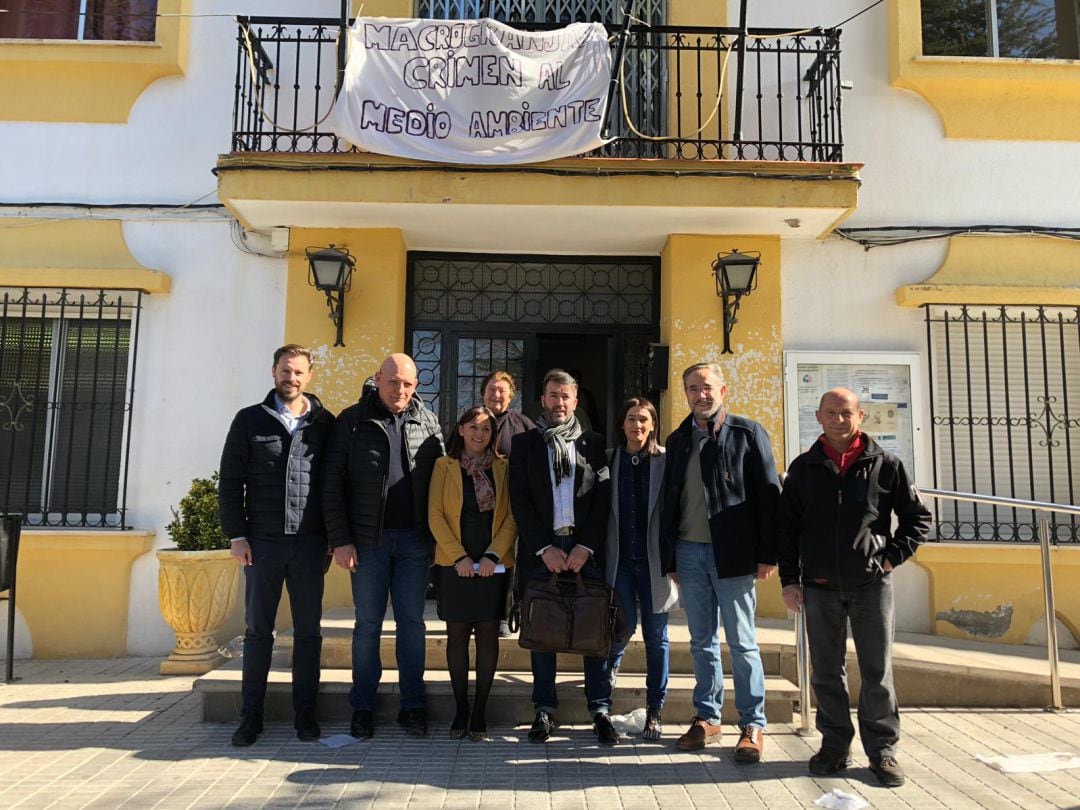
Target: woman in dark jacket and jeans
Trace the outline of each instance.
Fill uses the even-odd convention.
[[[662,709],[666,695],[669,669],[668,612],[677,605],[678,591],[671,579],[662,573],[659,543],[660,504],[665,461],[664,448],[658,445],[656,435],[658,419],[655,406],[645,397],[632,397],[623,404],[616,422],[617,447],[609,452],[612,487],[611,512],[608,523],[606,578],[614,587],[628,620],[629,628],[625,642],[611,653],[610,664],[613,683],[630,638],[636,627],[639,609],[646,650],[647,713],[643,736],[647,740],[659,740],[662,730]]]

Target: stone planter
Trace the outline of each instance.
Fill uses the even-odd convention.
[[[240,568],[227,550],[197,551],[182,551],[174,549],[157,550],[159,564],[159,606],[164,619],[176,633],[177,643],[171,655],[161,663],[161,674],[203,674],[217,667],[227,659],[218,652],[219,644],[216,635],[234,606]]]

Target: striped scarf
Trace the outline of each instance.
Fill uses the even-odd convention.
[[[567,442],[573,442],[583,434],[575,415],[571,415],[568,421],[560,425],[550,425],[545,412],[538,421],[537,426],[542,432],[545,443],[551,448],[553,468],[556,486],[560,483],[563,478],[572,477],[573,473]]]

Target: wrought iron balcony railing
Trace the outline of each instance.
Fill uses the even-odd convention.
[[[842,160],[841,96],[839,30],[816,28],[793,33],[778,29],[750,29],[744,38],[737,28],[632,25],[629,29],[621,89],[612,107],[611,134],[615,140],[587,157],[838,162]],[[336,136],[326,124],[334,100],[337,71],[338,20],[329,19],[267,17],[239,17],[232,148],[235,153],[349,153],[356,149]],[[521,25],[533,29],[550,26]]]

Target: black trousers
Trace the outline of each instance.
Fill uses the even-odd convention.
[[[292,667],[292,695],[294,710],[315,707],[319,687],[321,644],[321,614],[324,585],[324,564],[327,552],[326,541],[321,537],[290,538],[279,540],[251,539],[252,565],[245,567],[246,632],[244,640],[242,692],[244,715],[262,712],[273,648],[275,620],[283,585],[288,589],[293,623],[294,643]]]
[[[895,624],[892,577],[887,574],[869,584],[847,591],[809,587],[803,588],[812,673],[811,682],[818,704],[816,724],[823,737],[823,747],[847,751],[854,736],[847,685],[846,660],[848,622],[851,627],[861,679],[857,716],[862,744],[867,757],[895,756],[900,734],[900,719],[894,686],[891,660]]]

